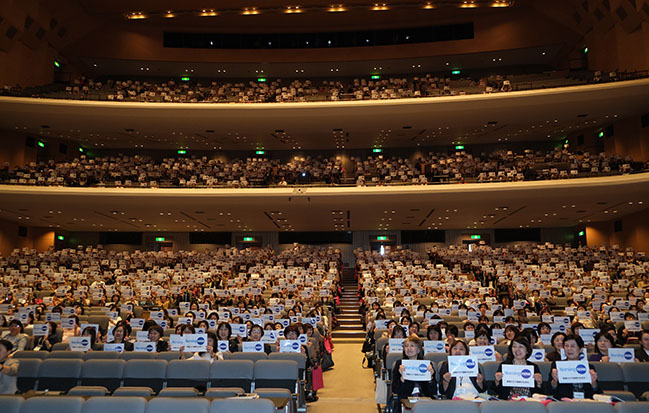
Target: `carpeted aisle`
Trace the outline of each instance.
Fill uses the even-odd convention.
[[[334,368],[324,373],[323,379],[324,383],[324,388],[318,391],[319,401],[307,404],[307,413],[328,413],[343,412],[366,413],[376,413],[377,409],[374,397],[374,390],[373,373],[371,369],[364,369],[360,366],[364,355],[360,351],[362,343],[338,343],[334,342],[335,346],[333,354]]]

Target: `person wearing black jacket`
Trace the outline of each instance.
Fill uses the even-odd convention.
[[[532,353],[532,349],[528,340],[522,335],[517,335],[509,346],[506,360],[500,364],[495,374],[494,386],[491,392],[497,395],[501,399],[508,400],[514,397],[529,397],[536,393],[542,393],[542,377],[539,367],[528,360]],[[503,377],[502,368],[503,364],[516,365],[526,365],[533,371],[534,387],[504,387],[502,379]]]
[[[449,366],[446,360],[440,368],[440,377],[443,379],[439,386],[440,394],[447,399],[452,399],[460,393],[467,394],[471,393],[475,395],[486,392],[486,388],[484,380],[484,375],[480,366],[477,377],[451,377],[449,370]],[[469,347],[463,340],[456,340],[449,350],[451,356],[456,356],[469,355]]]
[[[403,374],[405,370],[401,360],[397,360],[392,371],[392,392],[398,395],[399,400],[411,397],[433,397],[436,393],[437,383],[435,377],[435,372],[432,364],[429,363],[428,370],[431,374],[431,381],[413,381],[404,379]],[[412,360],[423,360],[422,343],[418,337],[411,335],[403,341],[403,359]]]
[[[549,380],[549,393],[554,397],[558,399],[567,398],[581,398],[592,399],[594,394],[602,393],[598,385],[597,379],[598,377],[596,371],[590,367],[591,383],[559,383],[558,377],[557,362],[553,361],[551,366]],[[577,335],[568,335],[564,340],[564,350],[567,360],[572,361],[578,361],[584,345],[583,339]]]
[[[649,362],[649,330],[644,330],[641,334],[640,346],[641,345],[640,349],[636,351],[636,357],[639,362]]]

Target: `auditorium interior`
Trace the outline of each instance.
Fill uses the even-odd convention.
[[[188,409],[199,412],[430,412],[456,409],[467,413],[516,411],[569,413],[583,408],[603,413],[649,413],[649,150],[649,0],[472,0],[290,1],[0,0],[0,411],[14,413],[123,411],[155,413]]]

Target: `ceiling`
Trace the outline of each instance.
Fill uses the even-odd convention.
[[[114,149],[138,148],[175,150],[181,148],[189,150],[229,150],[252,151],[258,148],[273,150],[367,149],[377,146],[388,148],[412,148],[460,144],[464,145],[551,140],[555,141],[570,132],[596,127],[604,127],[616,120],[640,115],[649,112],[649,79],[622,82],[485,95],[487,94],[419,99],[398,99],[387,101],[365,101],[263,104],[198,104],[97,102],[0,97],[0,129],[38,136],[46,141],[48,136],[70,139],[87,148]]]
[[[535,182],[391,187],[331,188],[229,189],[120,189],[0,186],[0,219],[36,227],[47,227],[69,231],[163,231],[176,232],[199,231],[288,231],[476,229],[543,227],[570,227],[612,219],[647,209],[649,202],[649,173],[635,175]]]

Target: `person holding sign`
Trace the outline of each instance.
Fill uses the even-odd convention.
[[[216,335],[212,332],[207,332],[207,341],[206,352],[194,352],[192,356],[187,360],[207,360],[211,362],[215,360],[223,360],[223,353],[216,351],[217,347],[217,342]],[[180,355],[180,359],[184,361],[186,354],[184,351],[184,346],[179,348]]]
[[[97,332],[94,327],[89,327],[84,328],[81,334],[81,337],[87,337],[90,341],[90,350],[97,350],[98,345],[97,340]]]
[[[51,351],[53,345],[59,342],[59,338],[57,332],[57,324],[51,321],[47,323],[49,326],[48,334],[45,336],[34,336],[34,345],[33,349],[36,351]]]
[[[595,335],[595,353],[590,355],[588,358],[589,361],[598,362],[609,362],[608,349],[617,347],[616,346],[613,338],[609,333],[600,332]]]
[[[131,330],[130,325],[125,322],[121,321],[114,327],[112,332],[113,338],[112,342],[108,342],[108,344],[124,344],[124,351],[133,351],[134,345],[128,340]]]
[[[421,381],[409,379],[409,372],[404,364],[404,360],[423,360],[422,343],[418,337],[411,335],[403,341],[403,360],[396,360],[392,373],[392,392],[397,394],[399,399],[406,399],[410,397],[433,397],[436,392],[437,385],[434,368],[427,359],[424,364],[428,366],[415,366],[417,373],[430,374],[430,380]]]
[[[590,368],[590,383],[577,383],[561,382],[559,379],[559,372],[556,364],[561,362],[553,361],[551,366],[549,379],[550,385],[550,391],[554,397],[558,399],[567,398],[583,399],[585,398],[592,399],[594,394],[603,392],[599,388],[597,380],[597,374],[594,369]],[[580,361],[579,357],[584,346],[583,340],[580,336],[570,334],[564,340],[564,351],[568,361]]]
[[[1,338],[11,343],[12,345],[12,353],[25,350],[28,340],[27,334],[24,334],[24,328],[21,320],[14,319],[9,322],[9,330]]]
[[[649,330],[644,330],[642,333],[640,342],[641,348],[637,351],[636,355],[639,362],[649,362]]]
[[[168,342],[163,340],[162,338],[164,335],[164,330],[158,325],[154,325],[148,328],[148,337],[150,342],[156,343],[156,352],[161,352],[168,351],[169,346]]]
[[[476,377],[452,377],[449,369],[449,365],[446,360],[440,368],[440,375],[442,378],[440,385],[440,392],[446,399],[452,399],[461,395],[473,394],[475,396],[486,391],[484,380],[484,376],[480,366],[478,369],[478,373]],[[463,340],[456,340],[450,349],[450,355],[455,356],[465,356],[469,355],[469,347]]]
[[[551,341],[551,345],[555,350],[546,355],[546,360],[550,362],[559,361],[562,359],[561,351],[563,348],[563,344],[566,337],[567,337],[565,333],[557,332],[552,335]]]
[[[20,361],[18,359],[10,358],[9,356],[12,352],[13,346],[11,342],[4,340],[0,340],[0,394],[15,394],[17,391],[17,379]]]
[[[229,349],[228,350],[230,353],[237,352],[239,347],[238,340],[231,338],[232,334],[232,328],[229,323],[225,322],[221,322],[218,326],[217,331],[217,341],[228,341],[228,345]]]
[[[509,346],[506,360],[500,364],[495,374],[495,378],[493,391],[501,399],[508,400],[514,397],[529,397],[536,393],[542,393],[542,377],[539,367],[528,360],[532,353],[532,349],[527,339],[522,335],[518,335]],[[510,369],[509,366],[524,366],[523,368],[517,369]]]
[[[245,342],[256,342],[261,341],[264,334],[263,328],[259,325],[256,324],[251,326],[248,333],[248,337],[243,340]],[[272,346],[268,343],[264,343],[264,352],[269,355],[272,351]]]

